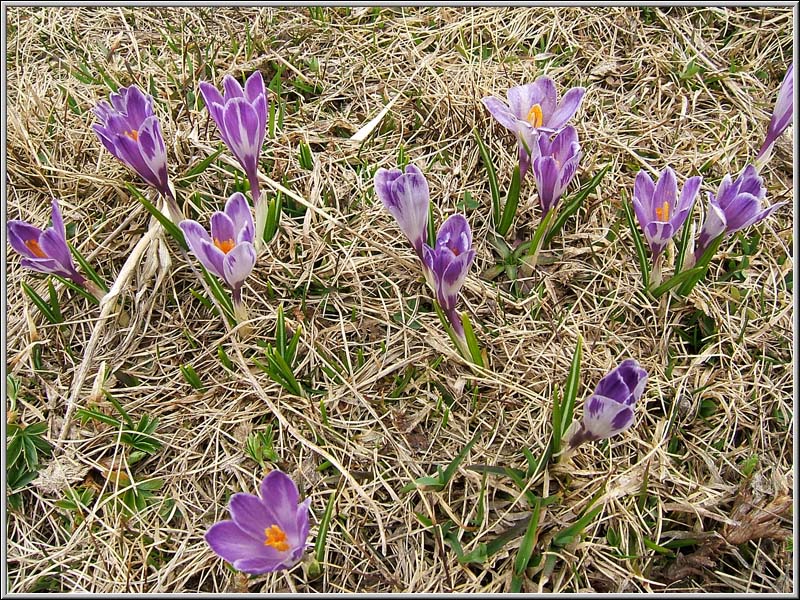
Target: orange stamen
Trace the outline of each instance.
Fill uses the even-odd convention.
[[[38,258],[47,258],[47,256],[40,246],[37,239],[29,239],[24,242],[25,246]]]
[[[534,128],[538,128],[542,126],[543,122],[543,115],[541,107],[539,104],[534,104],[529,111],[527,116],[527,120]]]
[[[134,141],[138,141],[138,131],[134,129],[134,130],[124,132],[126,136],[130,138]]]
[[[669,203],[665,201],[662,207],[656,207],[655,212],[656,216],[659,221],[669,221]]]
[[[213,242],[215,246],[221,250],[225,254],[231,251],[235,246],[234,240],[230,239],[221,241],[215,238]]]
[[[286,534],[278,525],[273,525],[265,529],[265,539],[264,546],[270,546],[281,552],[287,551],[289,547]]]

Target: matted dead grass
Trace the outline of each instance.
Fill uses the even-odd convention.
[[[254,335],[243,341],[188,291],[202,286],[171,240],[153,244],[121,296],[129,319],[111,315],[86,358],[99,310],[57,284],[66,323],[59,329],[46,322],[21,289],[22,280],[46,295],[46,282],[21,269],[13,252],[7,259],[7,371],[21,383],[17,422],[47,421],[55,452],[21,493],[22,507],[7,509],[8,590],[131,592],[227,591],[498,592],[509,590],[519,536],[482,564],[461,565],[434,524],[451,521],[467,552],[521,521],[532,509],[510,479],[469,470],[471,464],[524,467],[523,447],[540,454],[548,444],[551,397],[564,384],[578,336],[586,340],[578,408],[605,372],[627,356],[638,359],[651,375],[633,428],[608,444],[582,446],[567,469],[552,469],[532,486],[537,495],[562,494],[542,515],[537,553],[547,550],[547,538],[574,521],[594,495],[603,493],[604,509],[581,537],[562,549],[551,573],[529,569],[522,591],[636,591],[785,592],[794,590],[790,530],[793,475],[792,147],[785,135],[764,173],[770,202],[790,202],[756,229],[762,234],[742,276],[720,281],[743,256],[738,237],[727,241],[712,264],[711,283],[700,283],[686,302],[666,296],[658,303],[645,297],[620,202],[641,167],[656,172],[669,164],[684,178],[704,171],[703,199],[726,172],[738,172],[759,148],[784,70],[792,60],[793,16],[790,8],[463,8],[249,9],[245,8],[7,8],[7,217],[47,223],[51,195],[60,200],[74,243],[111,285],[151,218],[122,185],[139,181],[103,149],[91,129],[91,109],[110,89],[75,78],[80,63],[100,65],[115,82],[152,89],[167,143],[170,173],[184,201],[196,192],[202,197],[201,222],[224,203],[235,184],[223,156],[184,189],[179,178],[220,146],[211,119],[190,100],[199,80],[261,71],[268,82],[283,65],[284,127],[265,146],[262,174],[286,186],[311,208],[284,215],[279,232],[245,287]],[[478,275],[497,261],[490,244],[489,189],[472,131],[477,129],[491,148],[504,189],[516,159],[514,143],[478,101],[545,73],[555,79],[560,92],[575,84],[589,88],[575,121],[585,153],[578,176],[583,183],[608,162],[612,170],[554,242],[531,282],[541,293],[515,299],[502,277],[490,283]],[[209,550],[202,537],[209,525],[224,517],[230,493],[255,490],[263,470],[243,451],[247,434],[273,426],[277,462],[312,500],[312,540],[331,496],[334,505],[321,576],[312,580],[302,569],[252,578],[237,577]],[[461,295],[488,359],[486,370],[474,370],[453,350],[432,309],[413,254],[371,189],[375,168],[396,166],[399,147],[429,178],[437,222],[455,211],[468,191],[480,206],[466,211],[475,236],[476,263]],[[103,363],[116,373],[105,385],[133,417],[157,416],[161,451],[124,468],[135,481],[163,479],[150,504],[129,518],[114,507],[124,488],[101,474],[112,462],[119,467],[127,452],[111,426],[76,422],[59,442],[69,399],[114,413],[91,389]],[[303,327],[296,373],[321,395],[293,397],[242,357],[272,338],[280,303],[292,329]],[[441,492],[401,491],[410,481],[448,464],[477,432],[477,441],[450,484]],[[69,486],[101,488],[81,523],[57,505]],[[525,240],[539,220],[531,180],[527,180],[513,234]],[[348,138],[396,99],[374,134],[361,144]],[[310,143],[315,167],[304,171],[297,160],[300,141]],[[192,364],[207,391],[193,390],[178,367]],[[235,373],[224,368],[216,354],[221,345],[235,362]]]

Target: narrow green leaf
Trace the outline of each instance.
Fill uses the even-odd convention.
[[[296,356],[297,349],[302,331],[302,327],[299,325],[297,329],[294,333],[288,345],[286,353],[286,360],[289,365],[292,365]]]
[[[315,544],[315,555],[318,562],[323,562],[325,548],[325,544],[335,503],[336,498],[338,495],[339,491],[337,488],[337,491],[331,494],[326,506],[325,512],[319,526],[317,537]]]
[[[579,335],[576,346],[566,384],[565,384],[563,400],[561,404],[561,425],[559,433],[563,436],[572,421],[574,412],[574,408],[580,381],[580,368],[582,356],[582,336]],[[560,448],[560,439],[559,442],[559,450]]]
[[[185,240],[183,233],[177,225],[176,225],[154,205],[134,186],[126,182],[125,186],[153,217],[154,216],[165,229],[178,243],[183,249],[188,250],[188,246]]]
[[[701,269],[701,272],[688,280],[679,289],[679,294],[685,298],[691,292],[696,284],[705,277],[710,263],[712,259],[724,239],[725,235],[721,234],[718,238],[711,242],[701,257],[696,263],[695,268]]]
[[[433,207],[433,203],[429,203],[428,208],[427,233],[427,244],[432,247],[435,247],[436,233],[434,222]]]
[[[502,216],[497,231],[501,236],[505,236],[510,228],[516,213],[519,201],[521,177],[520,176],[520,166],[517,164],[514,169],[511,182],[504,207],[503,206]]]
[[[59,322],[63,322],[64,318],[61,312],[57,293],[54,286],[51,278],[48,278],[48,286],[49,304],[55,316]]]
[[[280,305],[277,312],[276,335],[276,345],[277,351],[282,357],[286,358],[286,339],[285,322],[283,310],[283,306]]]
[[[651,292],[654,297],[659,297],[667,291],[699,275],[701,276],[705,271],[705,267],[694,267],[694,268],[678,273],[654,289]]]
[[[690,209],[689,215],[687,217],[683,227],[681,237],[678,246],[678,252],[675,261],[675,266],[674,271],[677,275],[681,272],[685,261],[685,257],[689,244],[692,221],[691,214],[692,210]]]
[[[465,312],[460,316],[467,344],[472,360],[478,367],[484,367],[481,351],[469,318],[468,314]]]
[[[104,292],[108,293],[108,288],[103,280],[89,263],[77,249],[71,244],[67,242],[69,249],[85,274],[91,280]],[[92,298],[94,298],[94,296],[84,290],[85,293]],[[76,289],[83,289],[74,284]]]
[[[541,250],[542,242],[551,222],[555,216],[555,210],[551,209],[544,217],[535,231],[534,236],[530,244],[526,261],[532,269],[535,266],[539,251]]]
[[[80,421],[85,422],[91,419],[117,428],[122,428],[122,422],[115,418],[90,408],[84,408],[76,410],[76,416]]]
[[[474,133],[482,160],[487,173],[492,199],[492,214],[493,224],[498,225],[501,221],[500,193],[496,174],[490,153],[482,140],[476,128]]]
[[[33,290],[28,284],[21,280],[21,286],[26,294],[34,304],[50,323],[55,325],[63,322],[63,318],[60,319],[53,311],[50,305]]]
[[[99,305],[100,301],[96,297],[81,286],[76,284],[72,281],[57,275],[53,275],[54,279],[55,278],[67,287],[71,289],[82,296],[95,305]]]
[[[115,408],[121,416],[129,429],[134,429],[134,425],[132,420],[129,415],[124,409],[117,399],[107,390],[103,388],[102,392],[104,396]]]
[[[544,245],[549,245],[554,237],[561,231],[567,220],[579,210],[585,199],[590,194],[595,190],[611,167],[610,163],[606,165],[568,201],[563,204],[563,206],[549,231],[545,237]]]
[[[560,547],[565,546],[573,541],[576,536],[580,534],[601,511],[603,508],[603,504],[585,512],[583,516],[574,523],[557,534],[553,539],[553,545]]]
[[[645,289],[649,288],[649,278],[650,274],[649,263],[643,240],[637,226],[631,205],[626,200],[624,196],[624,192],[622,192],[622,204],[626,219],[633,238],[634,243],[639,262],[642,275],[643,285]]]
[[[182,187],[186,187],[196,179],[201,173],[205,171],[218,156],[222,153],[223,148],[221,147],[193,167],[189,169],[183,177],[177,179],[177,183]]]
[[[480,432],[477,432],[473,437],[445,469],[441,476],[440,481],[443,486],[448,484],[451,478],[452,478],[460,464],[466,456],[479,437]]]

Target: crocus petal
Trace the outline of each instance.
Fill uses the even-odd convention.
[[[244,280],[248,277],[254,266],[256,261],[256,253],[253,245],[247,242],[243,242],[235,246],[231,251],[224,255],[223,269],[224,279],[229,286],[234,290],[240,287]]]
[[[225,255],[220,249],[213,245],[210,237],[207,231],[198,222],[187,219],[180,222],[179,226],[183,232],[188,246],[204,267],[218,277],[224,280],[224,272],[223,263]]]
[[[254,108],[242,97],[229,100],[223,110],[223,117],[224,127],[227,134],[229,147],[236,156],[249,178],[256,168],[259,154],[261,149],[259,143],[260,136],[259,127],[259,119]]]
[[[741,193],[736,200],[748,205],[742,207],[738,212],[733,205],[731,209],[728,213],[727,227],[726,228],[728,233],[733,233],[757,223],[765,219],[786,202],[777,203],[763,210],[759,210],[760,206],[759,202],[755,197]]]
[[[215,212],[211,218],[211,237],[212,243],[221,243],[229,241],[235,242],[237,235],[232,220],[224,212]]]
[[[286,558],[247,558],[239,559],[231,564],[236,569],[243,572],[256,575],[281,570],[291,566],[297,561],[290,561]]]
[[[240,98],[244,97],[244,92],[240,83],[232,75],[228,74],[223,78],[224,98],[225,102],[226,102],[234,98]]]
[[[140,129],[145,120],[149,117],[153,115],[153,101],[152,96],[144,94],[137,86],[134,85],[127,88],[125,103],[125,112],[130,124],[133,128]]]
[[[150,185],[159,189],[161,183],[158,175],[152,172],[142,155],[138,143],[125,135],[117,135],[114,141],[117,152],[116,156],[125,164],[132,169]]]
[[[675,212],[670,219],[674,231],[678,231],[685,221],[693,206],[702,181],[702,176],[695,176],[688,179],[684,185]]]
[[[464,283],[475,256],[475,250],[470,250],[456,257],[449,263],[441,275],[440,284],[440,289],[438,293],[440,303],[445,310],[453,310],[456,304],[458,294]]]
[[[40,229],[24,221],[18,220],[13,220],[7,222],[8,240],[13,249],[20,254],[31,259],[39,258],[26,246],[25,241],[34,240],[38,241],[43,232]]]
[[[512,131],[516,132],[517,126],[517,117],[512,113],[507,105],[503,101],[496,97],[493,96],[483,97],[482,101],[485,106],[492,116],[503,126]]]
[[[261,500],[272,509],[279,523],[284,524],[296,522],[297,506],[299,502],[299,492],[296,484],[289,476],[282,472],[276,470],[270,472],[263,480],[260,487]]]
[[[738,179],[739,184],[737,192],[749,194],[755,197],[760,201],[766,197],[766,188],[763,183],[763,178],[759,176],[754,164],[748,164],[743,170]]]
[[[38,272],[48,274],[54,274],[66,277],[71,277],[72,273],[66,270],[61,263],[53,259],[43,259],[39,258],[35,259],[24,257],[19,261],[22,267]]]
[[[265,86],[261,72],[257,70],[252,73],[246,80],[244,90],[244,94],[247,100],[251,103],[255,102],[259,95],[264,96],[265,94]]]
[[[559,171],[555,159],[549,156],[545,156],[536,159],[533,164],[533,170],[540,203],[543,215],[547,214],[555,205],[559,198],[557,194],[557,188],[559,176]]]
[[[265,529],[270,526],[277,523],[273,520],[272,516],[266,509],[261,499],[254,495],[246,493],[237,493],[230,497],[229,505],[229,509],[233,522],[243,531],[256,539],[265,540]]]
[[[556,129],[560,128],[566,124],[569,120],[577,112],[587,89],[580,87],[574,87],[567,92],[558,104],[558,106],[547,121],[547,126]]]
[[[236,235],[235,241],[238,243],[246,241],[252,243],[254,238],[254,225],[252,216],[247,199],[241,192],[236,192],[231,195],[226,203],[224,211],[231,221]]]
[[[153,173],[158,183],[155,187],[165,196],[170,194],[168,180],[166,150],[165,145],[158,120],[154,116],[146,119],[139,130],[138,141],[141,155],[148,167],[149,171]]]
[[[396,168],[390,169],[381,168],[376,171],[374,178],[374,186],[376,194],[383,204],[388,208],[387,203],[392,203],[391,189],[391,185],[396,179],[402,175],[402,171]]]
[[[64,238],[60,233],[53,228],[49,228],[43,232],[39,240],[39,244],[42,250],[49,258],[54,260],[61,264],[65,271],[72,272],[76,270],[73,264],[71,255]]]
[[[217,88],[208,82],[201,81],[198,85],[205,104],[215,122],[220,129],[224,126],[222,118],[222,108],[224,105],[224,98]],[[227,144],[226,137],[223,135],[223,140]]]
[[[671,224],[667,222],[651,221],[644,229],[645,236],[654,255],[659,254],[674,235],[675,232]]]
[[[263,538],[256,538],[246,533],[232,521],[226,520],[215,524],[205,533],[205,539],[213,551],[228,562],[233,564],[237,561],[266,555],[265,549],[275,550],[263,544]]]
[[[625,382],[631,392],[631,395],[634,402],[640,398],[647,382],[648,376],[647,372],[642,368],[636,360],[629,358],[620,363],[616,370]]]
[[[585,427],[591,434],[594,440],[605,439],[622,432],[633,424],[633,410],[628,406],[620,404],[609,398],[595,394],[587,402],[583,422]]]
[[[643,170],[640,170],[637,175],[634,184],[634,197],[639,199],[643,209],[645,210],[648,215],[654,214],[654,207],[652,206],[652,202],[655,189],[655,184],[647,172]]]
[[[427,224],[430,199],[428,183],[422,173],[415,165],[408,165],[404,174],[396,176],[391,172],[381,172],[380,177],[376,173],[376,193],[387,210],[393,215],[402,231],[407,237],[417,253],[421,257],[422,246],[427,240]]]
[[[613,370],[601,379],[597,386],[595,393],[598,395],[610,398],[621,404],[628,404],[631,391],[628,385],[617,368]]]
[[[653,213],[649,216],[654,220],[660,220],[655,212],[657,208],[661,208],[666,202],[670,216],[675,210],[678,194],[677,181],[675,173],[670,167],[665,167],[660,176],[654,190],[652,207]]]

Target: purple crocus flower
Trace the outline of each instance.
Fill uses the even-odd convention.
[[[549,135],[544,134],[539,136],[533,148],[533,171],[540,202],[543,217],[554,208],[576,173],[582,154],[575,127],[568,126],[563,129],[551,140]]]
[[[100,122],[93,125],[93,129],[107,150],[118,159],[141,176],[147,183],[155,188],[165,198],[172,201],[169,206],[177,208],[174,193],[169,182],[165,144],[158,120],[153,111],[153,97],[143,92],[135,85],[110,93],[111,104],[105,101],[100,101],[93,111]]]
[[[793,62],[787,71],[780,87],[776,103],[768,128],[765,140],[756,158],[756,163],[762,165],[769,159],[775,142],[782,134],[792,121],[793,117],[794,84],[793,69]]]
[[[595,391],[585,404],[583,419],[569,439],[569,448],[573,449],[584,442],[605,439],[627,430],[633,424],[635,403],[641,397],[647,381],[647,373],[635,359],[626,359],[600,380]]]
[[[569,89],[559,103],[557,99],[557,93],[554,81],[547,77],[541,77],[532,83],[510,88],[507,92],[508,103],[495,96],[484,97],[482,101],[493,117],[517,137],[519,150],[520,174],[524,177],[530,165],[532,149],[539,132],[552,133],[559,131],[578,110],[586,90],[580,86]]]
[[[197,222],[189,219],[183,220],[179,225],[192,252],[206,269],[224,281],[232,289],[234,305],[241,305],[241,288],[256,262],[256,253],[253,245],[254,235],[254,225],[247,200],[243,194],[237,192],[232,194],[226,203],[224,212],[215,212],[211,218],[211,235]]]
[[[389,170],[382,168],[378,169],[373,180],[376,194],[386,208],[394,217],[416,252],[420,260],[424,261],[423,247],[427,241],[427,228],[430,198],[428,184],[421,170],[413,165],[407,165],[404,174],[400,169],[394,168]]]
[[[424,261],[432,277],[438,302],[450,321],[459,339],[464,339],[463,326],[456,310],[457,297],[475,256],[475,252],[472,248],[472,234],[466,218],[459,214],[454,214],[444,222],[437,233],[436,246],[432,248],[426,244],[423,245]]]
[[[20,262],[22,266],[41,273],[58,275],[69,279],[79,285],[85,285],[86,279],[79,274],[74,264],[67,243],[65,225],[57,201],[52,199],[52,226],[43,231],[27,222],[20,220],[12,220],[7,223],[8,229],[8,239],[13,249],[23,256]]]
[[[222,79],[223,93],[210,83],[203,81],[199,82],[199,88],[209,112],[216,124],[221,138],[240,164],[249,181],[256,213],[257,244],[263,244],[263,233],[266,220],[267,204],[260,202],[260,190],[258,180],[258,163],[265,137],[268,115],[268,98],[260,71],[256,71],[247,78],[244,88],[232,75],[227,75]]]
[[[759,222],[767,217],[784,203],[777,203],[765,209],[761,210],[761,203],[766,196],[766,188],[754,165],[747,165],[734,182],[729,174],[725,175],[716,194],[708,193],[709,203],[695,249],[695,259],[699,260],[711,242],[724,233],[728,235]]]
[[[236,493],[229,500],[229,510],[233,520],[225,520],[215,524],[205,533],[205,539],[213,551],[238,570],[252,574],[259,574],[291,568],[301,559],[306,548],[310,525],[309,518],[310,497],[300,503],[298,489],[295,483],[283,472],[276,470],[266,476],[260,485],[260,497],[246,493]]]
[[[701,175],[687,179],[679,198],[675,172],[670,168],[665,166],[656,185],[643,169],[637,175],[634,186],[633,205],[638,221],[655,258],[664,250],[668,241],[678,232],[688,216],[695,201],[702,179]]]

